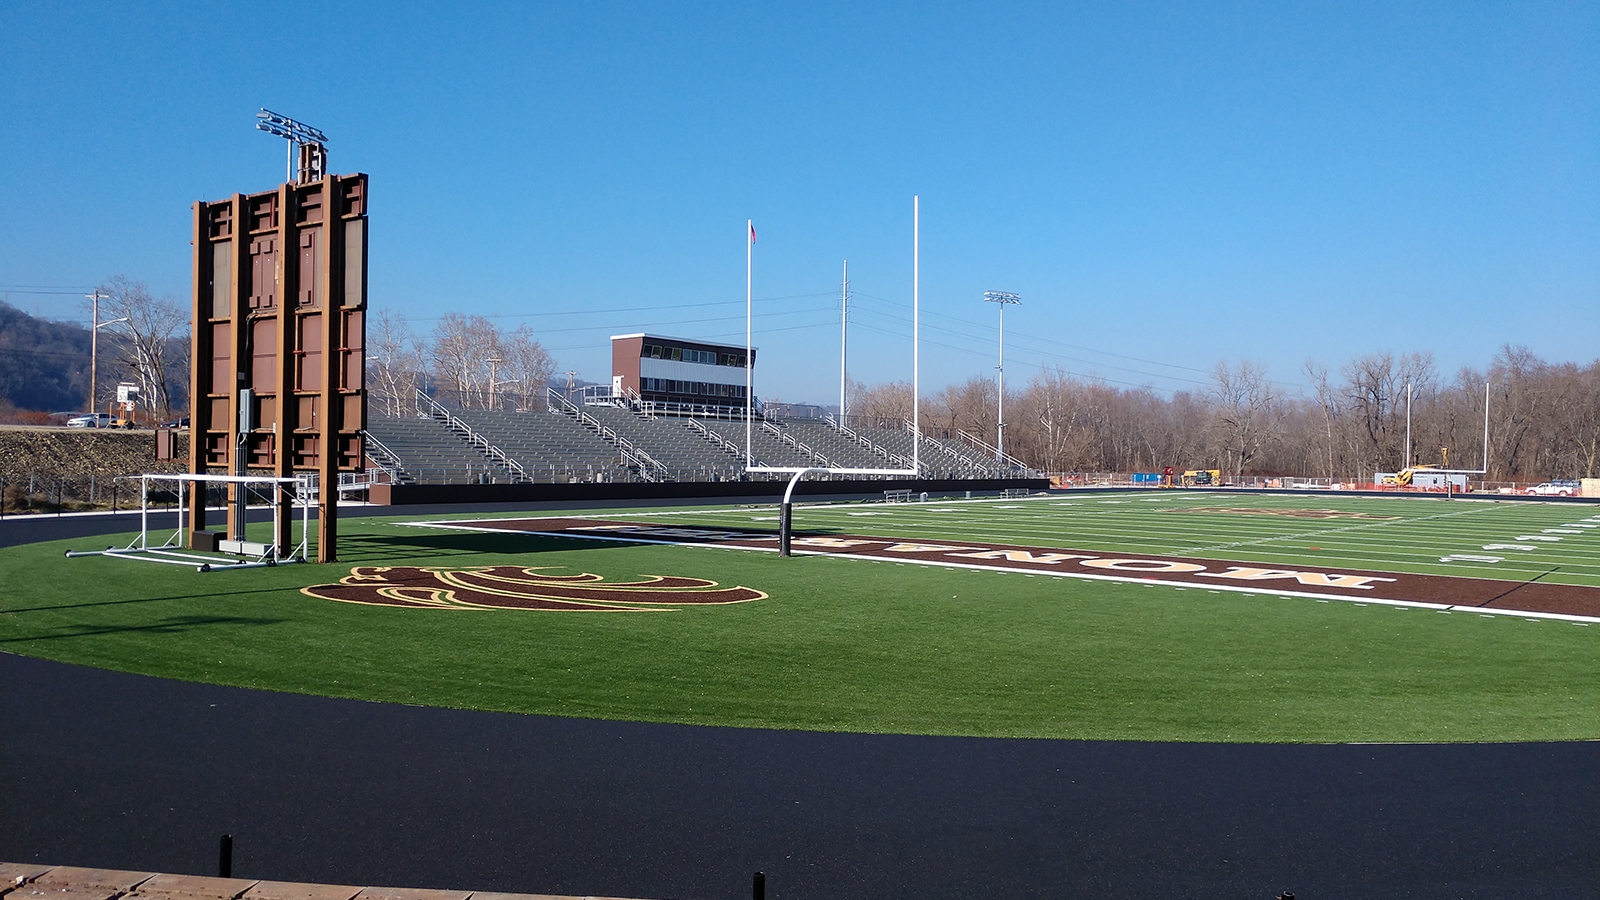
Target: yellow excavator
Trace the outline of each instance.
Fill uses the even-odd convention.
[[[1436,466],[1431,464],[1410,466],[1401,470],[1397,473],[1383,477],[1379,483],[1383,485],[1408,486],[1412,483],[1415,473],[1435,469],[1448,468],[1448,448],[1441,448],[1442,460],[1442,465]]]

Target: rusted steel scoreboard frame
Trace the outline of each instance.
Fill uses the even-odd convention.
[[[285,477],[311,472],[319,475],[317,560],[324,563],[337,560],[337,473],[364,468],[363,430],[366,422],[364,363],[367,286],[367,174],[331,175],[307,184],[285,183],[275,190],[194,204],[194,284],[192,316],[190,472],[235,474],[240,452],[246,472]],[[188,498],[190,535],[205,528],[204,494],[195,490]],[[278,546],[289,547],[288,515],[282,515]],[[235,520],[229,517],[229,540],[244,540]],[[248,417],[241,417],[240,398],[249,397]],[[279,495],[275,502],[287,509],[293,498]]]

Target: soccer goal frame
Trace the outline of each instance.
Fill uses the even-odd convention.
[[[93,551],[68,550],[65,557],[105,556],[138,561],[190,566],[201,572],[278,566],[308,561],[311,510],[315,500],[315,476],[305,475],[297,477],[241,476],[180,473],[176,474],[145,474],[117,479],[140,482],[140,531],[127,546]],[[301,512],[301,530],[298,544],[286,552],[277,543],[263,543],[244,540],[241,534],[237,540],[220,540],[217,554],[208,555],[184,546],[187,504],[183,502],[184,488],[201,489],[208,484],[233,484],[244,490],[265,484],[272,500],[274,536],[285,532],[279,495],[292,491],[295,505]],[[178,521],[176,530],[158,544],[152,542],[149,504],[152,484],[176,483]]]
[[[784,495],[781,533],[783,549],[783,555],[787,555],[787,538],[790,515],[790,496],[799,480],[806,474],[821,474],[920,477],[920,258],[920,197],[913,195],[913,227],[912,406],[912,425],[913,449],[912,468],[792,467],[754,465],[753,448],[754,395],[753,372],[753,309],[752,280],[755,233],[752,222],[747,222],[747,324],[745,365],[746,373],[746,420],[745,472],[755,474],[787,474],[793,476]]]

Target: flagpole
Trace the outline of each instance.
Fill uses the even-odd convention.
[[[920,217],[919,196],[914,194],[913,219],[913,236],[914,240],[913,267],[913,422],[914,441],[913,468],[920,478],[920,421],[919,384],[920,364],[919,353],[920,343],[919,336],[920,238],[919,225]]]
[[[752,443],[753,437],[753,389],[752,376],[753,366],[752,337],[752,270],[754,237],[753,220],[747,220],[747,351],[745,360],[747,409],[746,424],[746,463],[747,469],[753,465]]]

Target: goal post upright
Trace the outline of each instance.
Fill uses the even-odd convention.
[[[754,359],[753,336],[752,264],[755,239],[753,221],[747,220],[746,374],[746,416],[745,472],[761,474],[791,474],[812,472],[859,475],[920,477],[920,197],[913,195],[913,243],[912,414],[911,429],[913,440],[912,468],[906,469],[816,467],[777,467],[756,465],[753,452],[753,431],[754,397],[753,370]]]
[[[753,450],[754,387],[753,378],[753,303],[752,280],[753,248],[756,238],[752,220],[747,220],[746,323],[746,399],[745,412],[746,436],[745,453],[747,474],[779,474],[790,475],[780,505],[779,554],[785,557],[790,555],[792,527],[792,497],[799,483],[807,474],[851,475],[885,477],[920,477],[920,195],[913,195],[913,233],[912,410],[911,425],[913,451],[911,468],[862,468],[826,466],[794,467],[756,465]],[[844,396],[843,379],[843,347],[841,343],[841,404]]]

